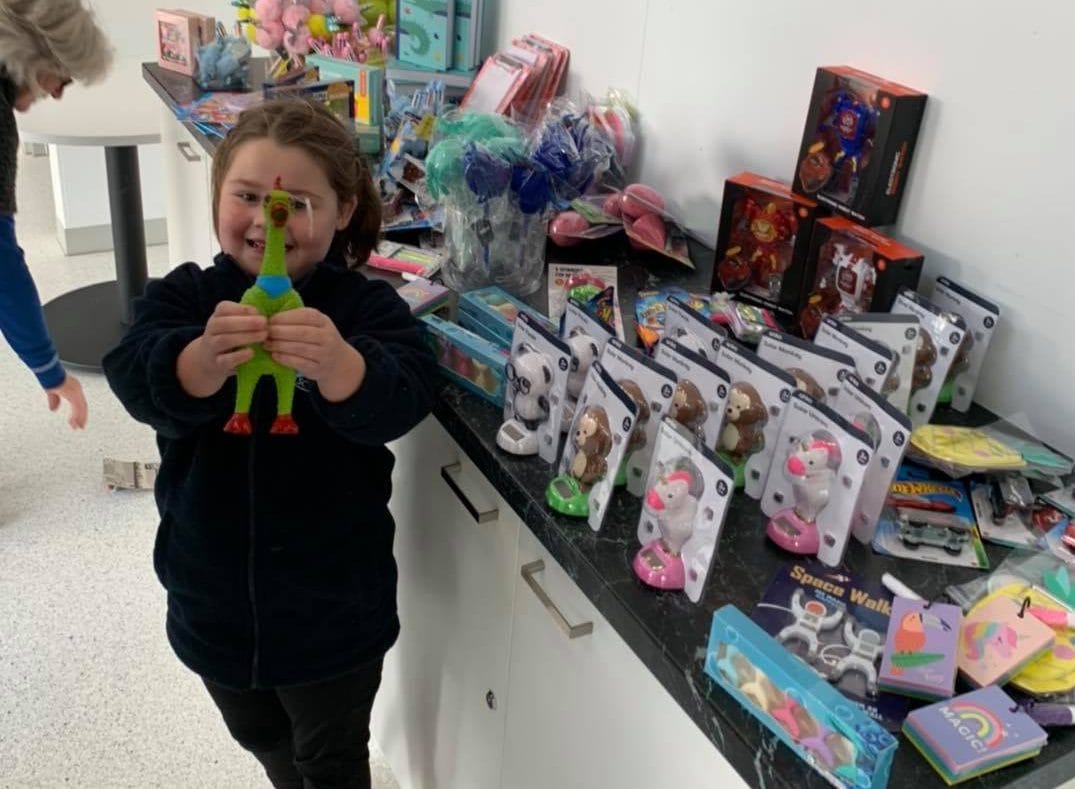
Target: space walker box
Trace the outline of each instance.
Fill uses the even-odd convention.
[[[817,70],[793,183],[794,190],[841,214],[869,226],[892,224],[897,217],[927,98],[927,94],[847,66],[833,66]]]
[[[898,731],[909,709],[909,700],[903,696],[878,691],[878,675],[891,612],[892,595],[877,583],[853,576],[842,568],[831,568],[814,561],[795,561],[786,565],[774,576],[761,600],[752,611],[751,618],[788,651],[810,667],[846,696],[858,704],[868,716],[890,731]]]

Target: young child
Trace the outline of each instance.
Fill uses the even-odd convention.
[[[18,147],[18,132],[14,112],[26,112],[37,99],[49,96],[60,100],[66,86],[75,79],[90,83],[103,77],[111,62],[111,49],[89,10],[78,0],[0,0],[0,332],[46,391],[49,408],[55,411],[64,400],[70,404],[69,425],[77,430],[86,426],[87,406],[79,380],[65,372],[47,330],[38,293],[15,234],[15,188]]]
[[[294,99],[269,101],[244,113],[214,155],[212,174],[214,218],[222,251],[208,270],[188,262],[148,287],[125,339],[103,360],[108,381],[131,415],[156,429],[162,459],[155,491],[161,517],[153,566],[168,593],[167,635],[180,660],[202,677],[232,736],[259,759],[275,788],[369,787],[368,743],[370,715],[384,655],[397,638],[396,567],[392,554],[394,524],[388,509],[393,458],[384,444],[406,433],[429,412],[434,396],[435,361],[406,305],[389,284],[348,269],[348,264],[366,261],[379,233],[381,207],[367,168],[356,157],[350,133],[325,108]],[[286,268],[305,306],[266,319],[239,301],[260,270],[266,235],[263,202],[276,181],[293,196],[293,213],[286,227]],[[252,435],[234,435],[223,431],[236,403],[235,367],[252,357],[254,342],[300,375],[292,409],[298,435],[271,435],[277,400],[271,378],[262,380],[249,413]]]

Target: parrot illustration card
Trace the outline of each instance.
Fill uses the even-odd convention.
[[[915,710],[908,716],[902,731],[950,785],[1036,755],[1046,743],[1047,733],[999,687],[989,686]]]
[[[949,698],[953,695],[957,665],[957,654],[962,621],[962,611],[958,606],[896,597],[894,601],[879,676],[879,685],[883,690],[915,697],[929,699]]]
[[[1054,641],[1054,632],[1050,627],[1032,615],[1023,611],[1020,605],[1008,597],[998,596],[971,610],[963,622],[958,655],[959,672],[972,686],[981,687],[994,684],[1003,685],[1029,663],[1050,648]]]
[[[911,705],[908,697],[885,692],[879,686],[878,670],[890,621],[892,596],[877,583],[852,575],[840,568],[833,568],[811,560],[790,562],[775,574],[761,600],[749,616],[787,650],[812,668],[838,690],[859,705],[868,716],[890,731],[898,731]]]

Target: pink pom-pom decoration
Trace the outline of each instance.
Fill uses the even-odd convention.
[[[324,15],[328,13],[330,6],[327,0],[308,0],[308,7],[311,15]]]
[[[279,23],[282,12],[282,4],[281,0],[256,0],[254,7],[256,18],[261,25],[267,25],[275,23]]]
[[[353,0],[333,0],[332,7],[332,13],[341,22],[345,24],[354,24],[360,19],[360,10],[358,4]]]
[[[256,43],[263,48],[269,50],[275,50],[283,43],[284,30],[283,25],[278,22],[259,22],[256,28]]]
[[[310,14],[310,10],[305,5],[293,4],[284,9],[281,20],[286,29],[296,30],[305,23]]]
[[[288,30],[284,36],[284,45],[287,51],[292,55],[305,55],[310,52],[312,37],[308,29],[304,26],[294,30]]]

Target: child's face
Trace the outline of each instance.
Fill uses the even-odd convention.
[[[232,256],[246,273],[257,275],[261,266],[264,249],[265,227],[263,200],[279,176],[281,188],[306,201],[309,207],[294,209],[285,231],[285,257],[288,274],[297,280],[325,258],[337,231],[347,227],[355,207],[355,199],[341,205],[320,164],[298,146],[282,146],[267,138],[246,141],[235,150],[230,167],[224,177],[218,197],[218,220],[217,235],[222,251]]]

